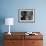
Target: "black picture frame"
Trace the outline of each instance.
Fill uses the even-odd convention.
[[[18,9],[18,22],[25,23],[29,23],[27,22],[31,23],[35,23],[35,9]]]

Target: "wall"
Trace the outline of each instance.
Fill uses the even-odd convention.
[[[13,17],[15,19],[15,23],[14,26],[11,27],[11,31],[23,31],[21,32],[26,31],[30,31],[28,32],[35,31],[39,31],[43,32],[46,31],[46,24],[45,26],[46,22],[46,5],[45,7],[46,3],[46,0],[1,0],[1,10],[0,8],[1,12],[0,16],[7,17]],[[19,23],[18,20],[18,9],[22,9],[21,8],[31,9],[35,9],[35,23]],[[8,27],[6,25],[2,25],[1,28],[2,32],[8,31]]]

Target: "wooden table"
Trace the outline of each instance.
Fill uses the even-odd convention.
[[[8,35],[6,31],[4,34],[4,46],[43,46],[43,35],[39,32],[34,32],[32,33],[37,33],[39,35],[25,35],[26,32],[11,32],[11,35]]]

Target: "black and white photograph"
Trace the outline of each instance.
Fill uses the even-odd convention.
[[[30,22],[34,23],[35,21],[35,9],[19,9],[18,14],[19,18],[18,21],[21,22]]]

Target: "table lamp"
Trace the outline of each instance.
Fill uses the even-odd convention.
[[[5,25],[9,25],[9,30],[8,34],[11,35],[10,30],[10,26],[13,25],[14,25],[14,18],[5,18]]]

